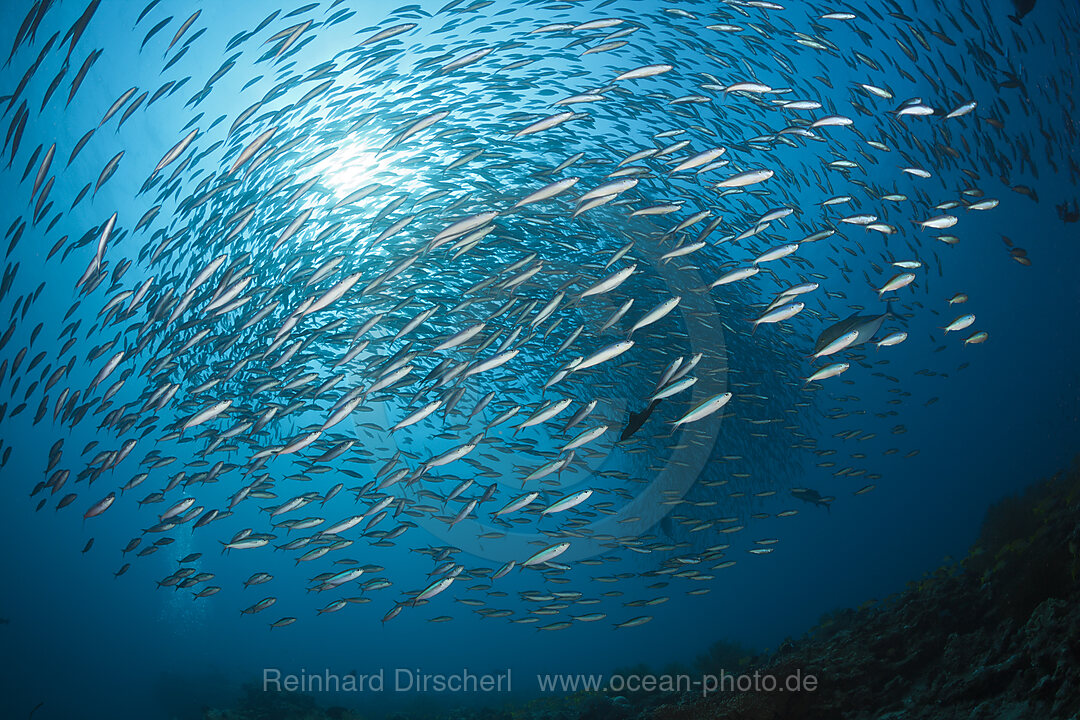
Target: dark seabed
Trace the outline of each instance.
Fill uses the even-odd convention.
[[[453,0],[402,6],[334,0],[276,7],[264,2],[17,0],[0,7],[3,274],[0,278],[0,647],[0,718],[157,720],[788,718],[1075,718],[1080,711],[1080,372],[1078,366],[1080,207],[1076,78],[1080,72],[1080,5],[1072,0],[838,1]]]

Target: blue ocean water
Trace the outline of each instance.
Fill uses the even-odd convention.
[[[535,697],[537,673],[604,673],[625,665],[687,663],[721,638],[763,650],[804,632],[825,612],[886,596],[970,547],[989,504],[1069,465],[1080,429],[1076,355],[1078,231],[1054,207],[1075,201],[1074,4],[1042,2],[1017,26],[1005,1],[953,6],[787,4],[781,10],[741,3],[425,3],[396,10],[378,2],[285,7],[263,30],[225,49],[277,9],[261,2],[156,4],[100,3],[77,43],[64,36],[87,8],[77,3],[45,3],[39,26],[2,71],[6,126],[27,100],[27,119],[2,177],[11,287],[0,299],[7,365],[2,398],[2,573],[3,717],[80,717],[180,718],[205,706],[226,706],[265,671],[513,673],[515,697]],[[493,458],[439,467],[393,497],[411,499],[375,530],[414,524],[392,541],[353,529],[335,555],[378,566],[347,587],[312,593],[314,575],[347,568],[271,547],[220,552],[238,530],[271,531],[265,508],[344,482],[340,495],[292,514],[335,522],[376,505],[383,491],[352,493],[401,450],[410,473],[483,431]],[[260,396],[253,388],[299,369],[329,379],[344,349],[321,337],[275,368],[262,355],[292,311],[355,271],[356,289],[290,337],[341,318],[350,334],[378,311],[389,318],[328,397]],[[494,356],[517,325],[524,340],[503,370],[473,375],[456,416],[386,433],[407,412],[440,395],[417,392],[439,357],[430,346],[479,321],[505,332],[470,363]],[[283,303],[261,335],[245,334],[231,318],[151,318],[153,303],[181,296],[201,269],[221,253],[228,268],[246,250],[256,293],[234,316],[248,318],[275,292]],[[320,424],[348,387],[373,384],[372,364],[414,341],[416,383],[375,398],[332,431],[358,444],[314,473],[310,450],[250,466],[260,449],[285,446]],[[889,261],[920,260],[914,285],[897,290],[885,327],[910,333],[900,346],[848,350],[845,374],[806,386],[815,337],[837,318],[884,312]],[[680,180],[657,162],[622,199],[574,216],[573,198],[599,185],[634,151],[679,141],[655,135],[678,128],[694,143],[670,157],[722,146],[731,165]],[[731,404],[680,436],[671,425],[693,407],[688,396],[664,401],[634,442],[614,444],[629,412],[641,411],[666,365],[702,352],[693,402],[730,390]],[[628,337],[596,328],[630,297],[629,321],[676,294],[681,310],[634,335],[630,352],[541,390],[563,364]],[[456,259],[441,247],[364,297],[358,291],[458,219],[498,209],[497,232]],[[560,432],[571,413],[594,398],[611,431],[552,487],[520,482],[594,421]],[[233,494],[265,473],[276,497],[244,499],[229,518],[146,533],[172,503],[193,496],[204,510],[225,510]],[[468,289],[536,252],[545,266],[515,294],[508,287],[484,311],[449,312]],[[124,349],[121,366],[92,392],[96,400],[131,367],[112,404],[73,423],[53,414],[61,390],[87,390],[103,363]],[[490,514],[525,489],[545,492],[537,508],[588,488],[595,494],[578,509],[501,527]],[[826,227],[839,230],[752,278],[701,293],[719,274]],[[219,185],[244,147],[271,126],[280,152],[253,162],[199,209],[183,203]],[[320,702],[389,710],[450,702],[436,693],[320,696]],[[814,280],[821,285],[791,321],[750,325],[784,287]],[[564,396],[573,407],[543,428],[483,430],[501,410],[521,404],[519,419]],[[289,415],[232,450],[202,452],[235,423],[258,420],[267,400]],[[139,410],[164,379],[179,386],[174,405],[139,413],[134,431],[104,426],[110,409]],[[587,116],[520,138],[513,134],[558,111],[555,100],[591,91],[607,99],[568,107]],[[107,279],[87,293],[76,287],[113,212],[118,228],[105,250]],[[492,571],[566,539],[565,569]],[[583,179],[566,196],[511,213],[512,202],[571,172]],[[101,321],[107,302],[153,277],[147,301],[117,323]],[[192,552],[212,579],[189,590],[159,585]],[[186,467],[190,478],[226,462],[219,477],[166,491],[163,504],[136,504]],[[225,398],[237,411],[175,439],[178,422]],[[45,152],[55,142],[49,201],[38,220],[31,189]],[[130,87],[143,103],[118,127],[127,103],[68,161],[76,145]],[[632,259],[639,273],[592,303],[578,295]],[[408,602],[450,560],[458,574],[451,587],[417,608]],[[32,4],[5,3],[0,53],[13,46]],[[816,127],[814,140],[777,132],[831,112],[853,119],[853,127]],[[79,477],[95,456],[135,438],[135,450],[114,469]],[[341,254],[345,258],[315,293],[293,272]],[[732,195],[715,186],[727,176],[772,167],[775,177]],[[560,292],[565,323],[546,335],[528,320]],[[597,600],[517,624],[562,591]],[[660,257],[722,216],[702,250],[666,262]],[[139,192],[161,158],[197,126],[195,142],[160,174],[153,188]],[[301,233],[275,251],[273,242],[305,207],[319,210]],[[839,219],[872,211],[897,230],[889,237]],[[446,522],[495,482],[497,494],[459,526]],[[146,557],[120,551],[134,537],[174,539]],[[977,203],[972,187],[1001,202],[993,210],[934,209],[943,202]],[[579,56],[622,28],[639,27],[621,48]],[[292,204],[265,191],[292,174],[289,189],[317,180]],[[796,211],[748,238],[733,240],[778,206]],[[360,46],[364,37],[403,22],[418,24],[398,38]],[[420,119],[449,114],[391,149],[385,143]],[[447,194],[373,220],[397,196],[413,202],[436,189]],[[394,338],[410,318],[437,304],[439,311],[408,338]],[[381,185],[346,213],[328,209],[371,182]],[[537,627],[594,611],[607,617],[541,633]],[[945,212],[960,217],[956,228],[936,231],[915,223]],[[103,50],[68,104],[71,80],[93,50]],[[939,110],[931,118],[896,113],[910,97]],[[821,507],[801,502],[789,490],[809,487],[834,500]],[[420,219],[377,245],[374,238],[411,211]],[[679,201],[678,213],[630,217],[631,210]],[[615,82],[617,74],[660,63],[671,71]],[[578,322],[587,328],[573,352],[554,352]],[[666,232],[701,208],[714,213],[681,234]],[[944,335],[941,328],[968,311],[977,317],[971,328]],[[778,111],[785,100],[819,100],[820,111]],[[63,468],[72,471],[63,490],[34,488]],[[47,391],[39,368],[74,368]],[[118,500],[97,518],[80,516],[114,490]],[[344,596],[369,599],[320,616],[315,611]],[[438,72],[454,59],[491,47],[474,64]],[[486,152],[455,175],[447,166],[476,148]],[[334,94],[297,102],[331,76]],[[475,419],[467,413],[490,390],[496,401]],[[155,451],[173,463],[147,471],[143,458]],[[271,595],[275,606],[252,616],[240,611]],[[48,103],[41,102],[67,57],[68,69]],[[714,89],[753,80],[769,92]],[[856,82],[891,89],[887,100],[857,89]],[[943,117],[969,99],[979,103],[969,116]],[[264,586],[241,585],[255,571],[276,576]],[[250,368],[225,379],[235,362],[258,353]],[[51,447],[62,438],[62,460],[46,472]],[[545,174],[580,151],[584,159],[564,172]],[[273,547],[310,532],[277,530]],[[421,551],[449,546],[461,551],[437,560]],[[633,239],[633,251],[605,268],[608,257]],[[575,25],[609,17],[621,22],[579,31]],[[484,618],[476,607],[509,609],[509,617]],[[820,203],[843,194],[858,198],[838,209]],[[116,172],[100,183],[102,169],[123,150]],[[501,319],[494,309],[515,297],[525,298]],[[90,360],[89,351],[121,334],[121,341]],[[165,81],[187,83],[147,103]],[[688,567],[715,577],[700,582],[678,574]],[[169,50],[165,47],[194,12],[201,13]],[[252,203],[258,217],[230,238]],[[876,190],[907,195],[902,203],[873,197]],[[138,488],[118,490],[141,471],[150,473]],[[847,8],[856,20],[815,19]],[[986,343],[963,343],[975,330],[990,333]],[[617,629],[612,625],[648,615],[649,623]],[[740,33],[709,29],[714,23],[740,24]],[[222,589],[211,597],[191,597],[208,584]],[[184,345],[204,329],[213,343]],[[172,353],[173,368],[145,370]],[[481,694],[452,702],[504,702]],[[63,328],[78,319],[72,349]],[[360,591],[374,577],[393,585]],[[145,230],[135,224],[160,203]],[[446,496],[472,477],[460,499]],[[625,603],[667,597],[653,607]]]

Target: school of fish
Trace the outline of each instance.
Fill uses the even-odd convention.
[[[1073,18],[1045,38],[1037,26],[1000,25],[984,0],[937,1],[933,25],[899,2],[733,0],[650,3],[464,0],[400,7],[381,19],[336,0],[271,11],[262,3],[197,7],[160,0],[141,7],[92,1],[83,9],[37,0],[25,11],[5,66],[6,173],[19,194],[5,205],[7,251],[0,295],[11,321],[0,337],[2,464],[30,438],[49,438],[31,493],[36,509],[71,514],[89,536],[126,508],[143,519],[124,548],[117,571],[258,615],[276,605],[282,554],[320,601],[268,612],[272,629],[372,603],[372,622],[416,612],[437,623],[452,619],[450,598],[480,616],[555,630],[606,619],[618,629],[640,626],[674,593],[706,594],[741,557],[773,553],[778,537],[747,538],[757,523],[798,514],[802,503],[763,513],[767,498],[829,506],[836,498],[799,485],[813,463],[850,496],[870,492],[881,479],[864,452],[844,467],[819,437],[829,422],[837,442],[901,434],[906,376],[936,373],[908,366],[886,375],[889,352],[929,326],[932,344],[971,352],[991,337],[948,276],[948,246],[963,242],[968,219],[1008,202],[1036,202],[1037,163],[1079,178],[1065,75],[1029,85],[1011,59],[1034,44],[1068,49],[1079,35]],[[133,43],[160,83],[105,97],[95,79],[119,55],[108,43]],[[888,387],[890,409],[863,410],[849,393],[855,379]],[[1008,115],[1047,113],[1042,137],[1011,133]],[[398,574],[395,558],[427,555],[429,574]],[[179,540],[198,547],[163,567],[151,557]],[[225,563],[243,565],[243,587],[214,581]],[[1028,252],[1005,239],[1010,257],[1027,266]],[[55,118],[101,117],[84,127]],[[138,123],[152,120],[161,143]]]

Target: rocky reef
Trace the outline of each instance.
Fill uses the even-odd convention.
[[[1023,495],[1006,498],[988,511],[978,540],[964,561],[944,566],[885,601],[830,614],[802,639],[787,641],[762,663],[741,672],[781,678],[812,674],[818,682],[813,692],[727,692],[710,695],[671,694],[625,704],[609,698],[605,711],[579,716],[607,720],[673,720],[707,718],[719,720],[874,720],[967,719],[1050,720],[1080,717],[1080,466],[1029,488]]]
[[[314,696],[303,693],[285,693],[265,692],[257,685],[253,683],[243,686],[241,695],[235,708],[229,710],[206,708],[203,713],[204,720],[360,720],[361,715],[342,707],[320,707]]]
[[[705,696],[698,690],[686,692],[582,693],[490,709],[434,709],[429,713],[397,713],[387,716],[396,720],[439,717],[448,720],[964,720],[1060,720],[1080,718],[1080,464],[995,505],[987,513],[978,540],[965,559],[942,566],[890,598],[828,614],[803,638],[787,640],[771,654],[755,657],[738,646],[719,641],[689,669],[626,668],[619,673],[683,672],[756,678],[754,689],[717,691]],[[207,710],[206,720],[345,720],[362,717],[342,708],[319,709],[312,698],[251,692],[234,711]],[[815,678],[814,689],[764,691],[762,679],[770,676],[783,686],[788,677]]]

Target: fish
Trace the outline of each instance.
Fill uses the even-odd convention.
[[[792,488],[790,494],[795,498],[819,507],[823,507],[831,513],[831,503],[835,498],[822,496],[818,491],[807,488]]]
[[[859,339],[860,333],[859,329],[852,329],[814,353],[810,358],[816,360],[822,357],[834,354],[843,350],[849,347]]]
[[[877,348],[888,347],[897,345],[905,341],[908,337],[908,333],[904,331],[894,331],[876,343]]]
[[[858,333],[852,340],[842,347],[855,347],[870,341],[878,332],[890,313],[885,313],[878,315],[860,315],[855,313],[829,326],[819,334],[811,354],[817,356],[830,345],[852,332]]]
[[[768,169],[758,169],[747,171],[730,176],[716,183],[716,188],[740,188],[758,184],[766,181],[774,177],[775,171]]]
[[[562,512],[566,511],[579,505],[589,498],[593,494],[593,490],[584,490],[580,492],[557,501],[541,511],[541,515],[545,515]]]
[[[707,399],[699,403],[674,423],[675,427],[688,423],[696,422],[715,413],[722,408],[730,401],[733,396],[732,392],[724,392]]]
[[[1036,4],[1036,0],[1011,0],[1016,12],[1008,16],[1011,21],[1018,25],[1022,25],[1022,19],[1033,10]]]
[[[646,406],[644,410],[634,413],[630,413],[626,424],[620,434],[620,441],[625,441],[632,437],[645,423],[656,408],[660,401],[659,399],[654,399]]]
[[[805,307],[805,303],[797,301],[789,302],[774,309],[768,310],[757,318],[751,321],[755,331],[760,324],[772,324],[784,321],[793,317],[802,311]]]
[[[974,323],[976,318],[974,314],[969,313],[958,317],[943,328],[943,332],[945,333],[957,331],[965,329],[969,327]]]
[[[804,382],[807,384],[838,376],[850,368],[850,363],[844,362],[837,362],[824,367],[811,374]]]
[[[521,568],[544,564],[550,562],[564,553],[570,548],[570,542],[561,542],[549,546],[535,553],[521,563]]]

